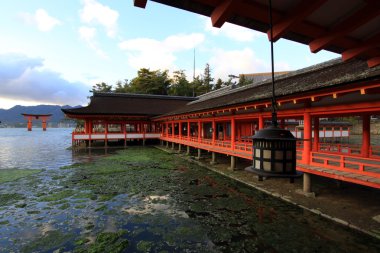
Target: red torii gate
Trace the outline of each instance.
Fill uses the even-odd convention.
[[[22,113],[23,116],[28,120],[27,127],[28,131],[32,131],[32,120],[35,119],[41,119],[42,121],[42,125],[43,131],[46,131],[47,125],[46,126],[47,119],[53,114],[30,114]]]

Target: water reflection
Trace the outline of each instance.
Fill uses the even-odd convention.
[[[68,128],[51,128],[43,132],[41,128],[34,128],[32,132],[22,128],[0,128],[0,169],[18,168],[21,169],[55,169],[75,163],[92,161],[96,157],[101,157],[114,153],[121,148],[108,147],[71,149],[71,135],[72,129]]]

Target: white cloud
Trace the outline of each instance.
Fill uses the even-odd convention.
[[[211,67],[215,78],[221,78],[222,80],[226,80],[230,74],[237,75],[241,74],[265,72],[270,72],[270,63],[261,59],[257,58],[253,50],[249,48],[245,48],[241,50],[232,50],[228,51],[220,49],[215,50],[213,55],[209,61]],[[275,66],[275,71],[280,71],[289,70],[289,65],[282,62],[278,62]]]
[[[123,41],[119,45],[119,47],[127,52],[129,65],[135,69],[139,69],[145,67],[155,69],[167,69],[172,70],[176,68],[175,65],[176,58],[175,53],[195,48],[204,41],[204,34],[193,33],[191,34],[185,34],[173,35],[168,37],[162,41],[146,38],[140,38]]]
[[[102,50],[99,48],[98,44],[95,39],[96,35],[96,28],[84,26],[83,26],[78,29],[78,31],[79,35],[82,40],[85,41],[89,48],[90,48],[95,51],[98,56],[104,59],[108,59],[109,58],[107,54]]]
[[[42,59],[28,57],[24,55],[16,54],[4,54],[0,56],[0,99],[13,100],[31,102],[35,102],[64,105],[65,104],[76,105],[85,103],[88,92],[88,87],[81,83],[70,82],[62,78],[59,73],[53,72],[44,68],[44,64]]]
[[[116,35],[117,25],[117,21],[119,16],[118,12],[105,5],[103,5],[95,0],[83,0],[83,9],[80,10],[80,17],[83,22],[87,24],[99,24],[105,28],[109,37],[113,37]]]
[[[205,28],[204,26],[205,31],[210,32],[214,35],[222,35],[227,37],[233,40],[241,42],[250,42],[259,37],[264,36],[266,34],[256,31],[229,23],[225,23],[221,28],[217,28],[213,27],[211,23],[211,19],[207,18],[203,18],[205,19]]]
[[[62,24],[63,23],[59,20],[51,16],[43,9],[38,9],[34,14],[26,13],[21,13],[20,16],[27,24],[35,25],[40,31],[45,32],[51,31],[55,26]]]

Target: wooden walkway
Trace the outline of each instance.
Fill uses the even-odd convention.
[[[367,186],[375,188],[380,189],[380,178],[378,178],[370,176],[363,175],[356,173],[342,171],[313,166],[297,163],[297,170],[303,172],[317,175],[334,179],[353,183]],[[380,177],[380,172],[379,175]]]
[[[345,153],[329,152],[311,152],[311,161],[310,165],[304,164],[301,162],[302,154],[302,150],[297,150],[297,170],[303,172],[352,183],[358,184],[380,189],[380,159],[376,158],[363,158],[359,156]],[[229,141],[216,141],[213,143],[207,139],[190,138],[190,141],[186,138],[165,137],[161,136],[161,140],[183,145],[208,151],[242,158],[252,160],[252,143],[237,144],[233,149]]]

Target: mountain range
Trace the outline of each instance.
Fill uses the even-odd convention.
[[[11,125],[20,123],[24,123],[26,122],[25,118],[21,115],[22,113],[37,114],[52,114],[48,122],[58,123],[64,120],[64,115],[61,109],[66,109],[80,107],[78,106],[73,107],[67,105],[63,106],[55,105],[45,105],[29,106],[25,106],[17,105],[9,109],[0,109],[0,120],[2,124],[6,124]]]

